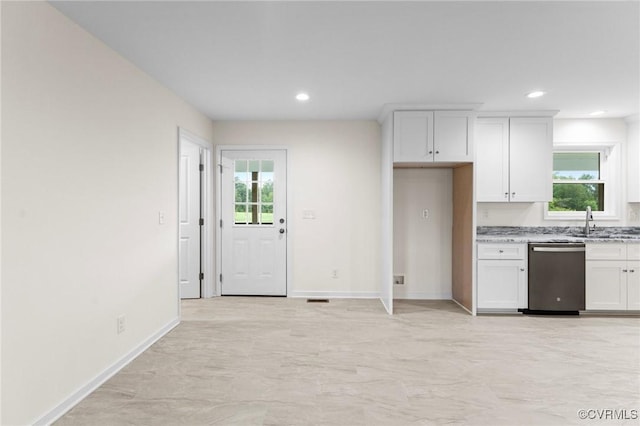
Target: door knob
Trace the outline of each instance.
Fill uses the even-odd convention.
[[[284,234],[285,233],[285,229],[284,228],[280,228],[279,231],[280,234]]]
[[[281,224],[285,222],[285,219],[284,218],[280,218],[279,220],[279,224],[280,222]]]

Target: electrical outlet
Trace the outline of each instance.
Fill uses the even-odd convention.
[[[489,210],[487,209],[482,209],[482,218],[485,219],[489,219]]]
[[[125,330],[125,317],[126,316],[122,315],[117,318],[117,334],[120,334],[124,332]]]
[[[629,221],[631,222],[635,222],[639,220],[640,220],[640,208],[632,207],[630,208],[629,209]]]
[[[394,284],[397,285],[404,285],[404,275],[394,275]]]
[[[337,279],[338,277],[338,271],[339,270],[336,269],[332,270],[332,277],[333,279]]]
[[[158,215],[158,219],[159,225],[163,225],[165,222],[165,212],[163,211],[159,211]]]

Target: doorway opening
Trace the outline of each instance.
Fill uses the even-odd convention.
[[[214,296],[213,277],[213,229],[212,225],[213,215],[213,200],[212,145],[203,139],[179,127],[178,138],[179,142],[178,215],[178,246],[179,260],[178,264],[179,294],[181,299],[209,297]]]

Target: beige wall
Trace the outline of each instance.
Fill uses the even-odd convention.
[[[449,168],[395,168],[394,172],[393,209],[393,247],[394,275],[404,275],[404,285],[394,285],[394,299],[452,299],[452,237],[453,203],[452,184],[453,170]],[[424,209],[429,211],[427,219],[423,217]]]
[[[293,269],[288,292],[291,296],[328,293],[334,295],[370,297],[379,293],[380,231],[380,127],[375,121],[311,121],[307,122],[214,122],[214,144],[219,145],[276,145],[288,147],[291,171],[288,181],[290,186],[293,217],[288,219],[292,226],[289,247],[292,251]],[[303,210],[314,210],[316,219],[303,219]],[[338,278],[332,278],[332,270],[338,270]]]
[[[2,2],[2,259],[2,424],[31,424],[179,315],[177,299],[177,129],[178,125],[211,140],[212,122],[44,2]],[[116,317],[126,315],[126,332],[116,334]],[[166,225],[158,225],[158,211],[166,211]]]
[[[638,226],[640,222],[630,220],[630,209],[635,208],[627,202],[627,164],[626,160],[627,138],[627,125],[623,119],[555,119],[554,124],[554,144],[561,143],[575,144],[596,143],[620,143],[620,151],[612,153],[610,160],[619,164],[621,180],[618,184],[619,197],[618,210],[619,220],[595,221],[598,226]],[[571,221],[544,220],[544,203],[478,203],[477,221],[479,226],[579,226],[583,220]]]

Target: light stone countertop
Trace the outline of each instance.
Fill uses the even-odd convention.
[[[640,244],[640,227],[620,227],[598,228],[588,237],[582,235],[584,229],[576,227],[478,227],[477,233],[476,242],[481,243],[582,243],[586,242],[609,243],[629,243]]]

